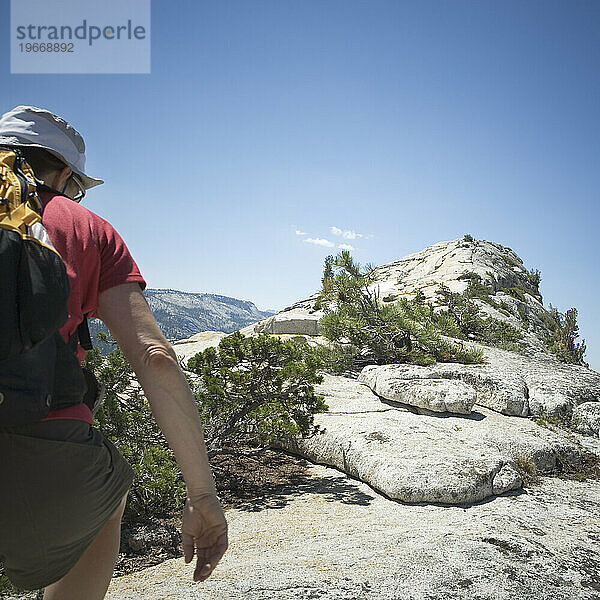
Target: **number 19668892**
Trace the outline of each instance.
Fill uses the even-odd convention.
[[[51,42],[45,43],[44,42],[38,43],[31,43],[20,43],[19,45],[21,53],[22,52],[74,52],[74,42],[62,43],[57,42],[53,43]]]

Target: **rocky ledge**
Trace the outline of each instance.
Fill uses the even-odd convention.
[[[485,362],[481,364],[467,365],[456,363],[440,363],[426,367],[405,364],[399,365],[367,366],[361,374],[360,380],[370,386],[373,391],[384,398],[440,412],[469,413],[475,403],[506,415],[525,416],[570,416],[579,404],[600,402],[600,374],[586,367],[562,363],[552,355],[542,353],[522,354],[484,346],[477,346],[483,349]],[[597,432],[597,425],[591,419],[589,427]]]
[[[409,503],[447,504],[458,505],[471,503],[521,488],[524,467],[546,474],[582,470],[585,453],[595,450],[600,454],[600,439],[540,427],[533,420],[503,415],[479,405],[469,414],[439,413],[380,398],[365,384],[348,378],[328,375],[318,389],[329,407],[328,412],[316,415],[315,422],[322,430],[311,438],[283,440],[278,446],[315,462],[332,466],[367,483],[390,498]]]

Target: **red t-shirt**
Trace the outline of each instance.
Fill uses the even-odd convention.
[[[43,191],[40,195],[44,208],[42,220],[51,241],[65,263],[70,285],[70,294],[68,302],[68,318],[60,332],[66,343],[86,316],[95,317],[100,293],[112,287],[130,282],[138,282],[143,290],[146,285],[134,260],[124,242],[112,225],[86,208],[66,197]],[[84,403],[50,412],[43,420],[68,419],[82,420],[92,424],[93,420],[91,410]],[[79,345],[76,354],[81,364],[86,352]]]

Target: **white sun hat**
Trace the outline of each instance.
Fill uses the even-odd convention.
[[[64,162],[80,179],[85,189],[89,189],[103,183],[103,180],[91,177],[85,173],[85,143],[78,131],[68,122],[49,111],[31,106],[18,106],[0,116],[0,145],[43,148]]]

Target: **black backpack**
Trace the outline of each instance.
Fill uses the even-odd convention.
[[[67,345],[58,332],[68,318],[69,283],[65,265],[49,239],[42,223],[42,205],[37,192],[40,185],[18,148],[0,146],[0,426],[12,426],[40,420],[50,411],[81,403],[92,401],[86,393],[93,383],[88,375],[84,374],[74,353],[78,337],[87,337],[87,320]]]

